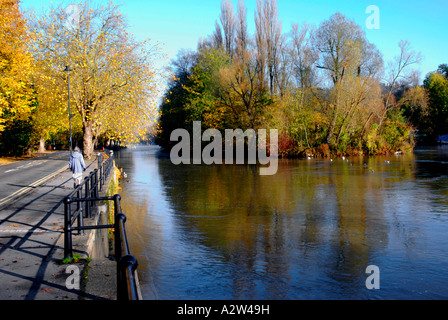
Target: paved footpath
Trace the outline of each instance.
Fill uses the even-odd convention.
[[[106,262],[91,262],[88,275],[100,280],[101,290],[87,289],[89,281],[82,281],[80,290],[66,288],[66,282],[70,274],[66,273],[68,265],[61,264],[63,257],[63,241],[64,209],[63,200],[73,189],[72,175],[68,168],[69,152],[59,152],[34,160],[39,162],[28,161],[0,166],[0,179],[2,179],[0,198],[0,300],[75,300],[84,299],[89,300],[114,299],[114,293],[106,289],[112,287],[106,283],[114,280],[114,276],[109,274],[110,267],[101,265]],[[86,173],[93,171],[97,165],[96,158],[92,161],[86,161],[87,168]],[[22,176],[21,182],[13,182],[14,177],[8,178],[6,183],[3,176],[8,174]],[[24,171],[34,167],[34,178],[24,175]],[[79,264],[82,275],[84,265]]]

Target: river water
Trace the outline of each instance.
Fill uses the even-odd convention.
[[[257,167],[252,165],[174,165],[156,146],[135,146],[116,153],[116,163],[128,176],[121,181],[122,208],[127,217],[127,228],[131,251],[139,261],[138,271],[144,299],[183,300],[245,300],[370,299],[448,299],[448,147],[421,148],[411,154],[328,160],[279,160],[278,173],[273,176],[260,176]],[[368,289],[366,283],[379,285],[379,289]],[[373,273],[366,273],[368,266],[377,266]]]

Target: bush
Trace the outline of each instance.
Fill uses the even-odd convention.
[[[21,156],[25,154],[30,145],[31,140],[32,128],[30,121],[16,120],[6,126],[6,129],[1,133],[0,140],[0,156]]]

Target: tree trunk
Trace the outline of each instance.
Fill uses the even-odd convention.
[[[88,160],[91,159],[94,150],[93,141],[93,130],[91,121],[86,123],[84,123],[83,130],[84,131],[83,138],[83,152],[84,158]]]
[[[32,155],[33,145],[30,144],[24,151],[25,154],[29,156],[30,156]]]
[[[372,111],[369,116],[365,123],[361,132],[361,137],[365,132],[369,122],[373,116],[374,115]]]
[[[45,139],[42,138],[39,140],[39,144],[38,153],[45,153]]]
[[[330,145],[332,139],[336,124],[338,113],[337,114],[337,109],[335,109],[334,112],[333,120],[332,120],[328,134],[326,139],[326,143]]]
[[[335,144],[338,145],[339,143],[340,138],[342,135],[344,128],[345,122],[345,118],[340,128],[338,135],[337,135]]]
[[[96,148],[97,150],[98,144],[98,138],[96,135],[93,140],[94,151]]]
[[[334,107],[334,113],[333,117],[329,130],[326,140],[327,145],[331,145],[331,141],[333,136],[336,125],[337,120],[339,111],[339,96],[340,92],[338,87],[336,86],[339,84],[335,83],[335,89],[337,90],[336,95],[336,99]]]
[[[355,110],[355,107],[359,105],[359,103],[355,103],[353,102],[352,101],[350,110],[349,110],[344,118],[341,126],[337,137],[336,140],[336,145],[340,144],[339,143],[340,138],[342,135],[344,131],[344,126],[346,126],[345,130],[347,130],[349,128],[350,122],[351,119]]]
[[[380,121],[378,127],[378,129],[379,133],[382,128],[383,123],[386,118],[387,114],[387,110],[388,112],[387,108],[386,108],[380,119]]]

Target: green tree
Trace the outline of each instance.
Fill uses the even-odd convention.
[[[448,79],[442,74],[438,72],[433,72],[426,77],[424,81],[424,86],[428,93],[430,107],[429,108],[430,116],[433,122],[434,126],[434,130],[432,138],[436,139],[438,135],[445,134],[448,132],[447,128],[448,124]]]
[[[30,120],[23,120],[15,119],[15,120],[8,122],[2,133],[2,136],[0,140],[0,154],[8,156],[20,156],[24,154],[29,148],[31,140],[33,128]]]
[[[171,132],[178,128],[183,128],[192,131],[192,127],[193,121],[201,121],[204,127],[221,129],[225,127],[226,117],[225,109],[220,102],[219,95],[220,88],[219,77],[220,70],[228,64],[230,60],[229,56],[223,49],[209,48],[203,48],[195,55],[187,51],[181,51],[178,56],[176,61],[172,63],[174,68],[173,72],[174,76],[170,82],[161,107],[161,116],[159,122],[159,127],[157,141],[160,145],[167,147],[171,146],[170,137]]]
[[[438,72],[442,74],[447,78],[448,78],[448,64],[442,64],[438,66],[437,72]]]
[[[171,131],[177,128],[191,129],[193,120],[202,121],[204,128],[279,129],[279,153],[284,156],[301,156],[309,153],[327,156],[331,153],[373,153],[409,149],[413,143],[409,136],[412,128],[403,110],[413,110],[413,117],[418,117],[416,109],[426,113],[424,96],[421,91],[414,90],[405,95],[401,102],[402,110],[397,107],[397,87],[402,88],[402,80],[408,65],[419,61],[420,55],[411,50],[407,42],[400,42],[401,54],[389,70],[391,78],[387,85],[386,96],[380,84],[383,68],[382,54],[374,45],[368,42],[361,26],[339,13],[333,15],[316,29],[306,24],[301,27],[293,25],[290,34],[282,34],[281,23],[278,19],[277,0],[258,0],[255,15],[255,35],[249,36],[247,32],[246,8],[243,0],[238,1],[237,13],[233,14],[231,2],[224,0],[221,10],[221,25],[217,22],[214,34],[199,41],[197,53],[183,51],[174,63],[176,76],[170,84],[163,105],[158,137],[163,146],[169,146],[169,138]]]
[[[420,135],[427,135],[432,136],[434,131],[433,123],[430,117],[429,102],[429,98],[427,92],[425,88],[421,86],[417,86],[408,89],[404,92],[403,96],[398,103],[403,114],[412,124],[414,128],[418,130]]]

